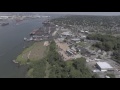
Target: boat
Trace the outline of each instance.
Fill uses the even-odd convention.
[[[24,41],[30,41],[30,39],[28,39],[25,37],[24,36]]]
[[[24,41],[26,41],[28,39],[24,37]]]
[[[9,23],[2,23],[1,26],[5,26],[10,24]]]

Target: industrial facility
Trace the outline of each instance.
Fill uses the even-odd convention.
[[[100,71],[106,71],[113,70],[113,67],[109,64],[106,62],[97,62],[96,65],[99,70],[100,68]]]

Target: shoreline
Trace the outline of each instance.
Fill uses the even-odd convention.
[[[20,62],[15,61],[17,60],[13,60],[12,59],[13,63],[18,64]]]
[[[42,42],[44,41],[40,42],[35,42],[31,45],[26,48],[24,48],[22,52],[17,56],[15,60],[12,61],[16,64],[18,64],[25,65],[31,63],[29,62],[33,62],[36,61],[40,59],[44,56],[44,51],[45,53],[47,46],[46,48],[47,44],[45,47],[44,43],[47,41]]]
[[[31,45],[27,48],[23,49],[24,50],[20,53],[22,54],[19,54],[15,60],[12,61],[16,64],[19,64],[19,68],[21,66],[28,66],[29,67],[32,63],[36,62],[41,61],[42,58],[45,58],[43,57],[47,54],[45,54],[48,49],[48,43],[47,44],[45,40],[44,42],[36,42]],[[26,72],[26,75],[28,75],[29,71],[30,73],[29,68]],[[31,78],[33,76],[26,76]],[[46,43],[47,45],[45,45]]]

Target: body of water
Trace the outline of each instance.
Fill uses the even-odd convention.
[[[33,19],[31,20],[27,20],[23,21],[16,25],[16,23],[12,21],[10,21],[10,24],[6,26],[0,26],[0,78],[25,78],[26,73],[27,69],[27,67],[25,66],[20,66],[19,68],[18,64],[15,64],[11,61],[17,58],[16,57],[22,52],[24,46],[30,44],[28,43],[23,41],[24,36],[25,37],[29,37],[29,33],[34,29],[38,28],[42,26],[42,22],[45,20],[41,19]]]

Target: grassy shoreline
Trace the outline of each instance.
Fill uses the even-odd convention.
[[[27,63],[31,63],[31,62],[39,60],[44,57],[44,55],[46,48],[44,45],[44,42],[35,42],[34,44],[23,50],[21,54],[17,56],[16,61],[17,62],[21,65],[26,65]]]
[[[24,49],[21,54],[18,55],[15,61],[16,62],[17,62],[21,65],[27,65],[28,63],[29,66],[28,71],[26,73],[26,77],[30,78],[34,78],[34,77],[33,73],[37,73],[38,72],[34,72],[34,70],[33,65],[40,66],[36,63],[43,62],[44,63],[47,61],[43,60],[45,61],[41,60],[44,58],[48,51],[48,47],[44,46],[44,42],[36,42],[34,43],[27,48]],[[44,68],[45,65],[41,66]],[[36,67],[35,68],[36,70]]]

